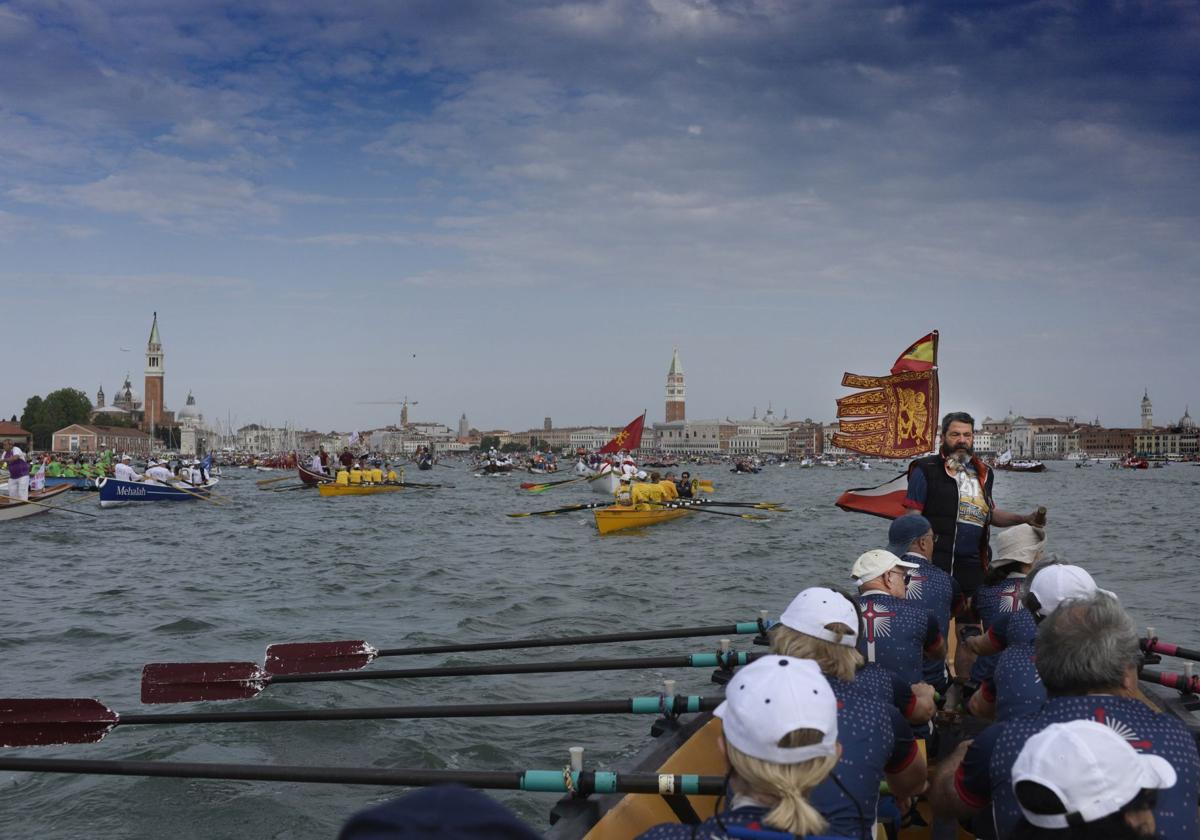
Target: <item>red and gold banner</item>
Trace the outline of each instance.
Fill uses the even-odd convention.
[[[915,342],[901,354],[891,369],[891,374],[897,374],[904,371],[924,371],[929,370],[936,366],[937,348],[939,333],[935,330]]]
[[[862,390],[837,400],[840,431],[833,436],[833,445],[873,456],[898,459],[913,457],[933,450],[939,405],[938,383],[936,363],[937,331],[915,343],[897,362],[897,366],[918,347],[921,356],[928,356],[924,345],[930,340],[933,353],[928,360],[930,368],[921,370],[903,370],[888,376],[876,377],[845,373],[841,385]]]
[[[614,454],[622,450],[631,451],[639,449],[644,426],[645,413],[631,422],[603,447],[596,451],[601,454]]]

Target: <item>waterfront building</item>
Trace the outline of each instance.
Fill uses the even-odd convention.
[[[785,455],[787,450],[787,431],[781,427],[782,422],[774,413],[770,405],[763,417],[758,418],[756,406],[751,418],[746,420],[731,420],[726,417],[726,423],[735,427],[735,432],[725,448],[732,456],[751,456],[761,454]]]
[[[995,435],[991,431],[981,428],[975,430],[974,437],[974,448],[977,455],[984,457],[997,454],[997,450],[995,446]]]
[[[787,453],[788,458],[792,460],[800,460],[806,457],[818,456],[822,453],[824,440],[823,425],[807,418],[802,421],[789,421],[784,424],[788,430]]]
[[[1075,425],[1074,418],[1032,417],[1021,416],[1016,418],[1012,424],[1008,449],[1012,452],[1014,458],[1022,459],[1035,458],[1062,458],[1062,437]],[[1037,435],[1047,435],[1040,443],[1036,440]]]
[[[103,425],[110,425],[127,424],[132,419],[131,411],[119,405],[106,405],[105,393],[101,384],[97,392],[93,410],[89,416],[89,423]],[[130,385],[127,377],[126,386]],[[132,394],[130,394],[130,402],[132,402]],[[118,395],[123,395],[119,390]]]
[[[822,429],[823,441],[824,441],[822,455],[837,457],[842,457],[851,454],[845,448],[833,445],[834,435],[839,433],[840,429],[840,422],[834,420],[834,422],[824,425]]]
[[[132,456],[147,457],[151,452],[151,439],[149,434],[144,431],[129,427],[112,427],[82,424],[73,424],[52,433],[52,451],[64,454],[95,455],[107,450],[112,450],[118,454],[128,454]]]
[[[180,454],[187,456],[195,456],[204,454],[210,447],[210,442],[216,440],[216,433],[206,428],[203,415],[197,405],[193,393],[189,391],[185,406],[178,414],[178,420],[180,428]]]
[[[736,432],[736,425],[718,420],[699,420],[691,421],[682,420],[654,424],[653,431],[657,439],[657,448],[671,454],[716,454],[728,450],[728,442]],[[721,446],[724,432],[725,447]]]
[[[1200,454],[1200,435],[1198,435],[1196,422],[1190,416],[1190,407],[1175,425],[1164,428],[1141,429],[1135,436],[1133,448],[1136,454],[1147,457],[1164,458],[1171,460],[1193,460]]]
[[[1069,455],[1074,453],[1091,458],[1115,458],[1124,457],[1134,450],[1134,440],[1140,429],[1107,428],[1101,427],[1098,417],[1094,423],[1079,425],[1066,434],[1065,454]]]
[[[677,348],[674,348],[672,358],[667,376],[666,389],[665,419],[667,423],[680,422],[686,420],[684,375]]]
[[[22,428],[19,423],[7,421],[0,421],[0,440],[9,440],[27,452],[32,449],[32,433]]]
[[[470,436],[470,428],[465,411],[461,416],[458,425],[458,440],[465,442]]]

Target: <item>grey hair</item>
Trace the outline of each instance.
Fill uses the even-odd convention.
[[[941,425],[941,433],[944,438],[947,433],[949,425],[953,422],[960,422],[968,424],[974,429],[975,420],[968,412],[952,412],[947,414],[942,418]]]
[[[1122,687],[1129,667],[1136,667],[1140,657],[1139,637],[1134,622],[1115,598],[1102,592],[1097,592],[1089,598],[1067,600],[1039,624],[1035,645],[1037,670],[1050,696],[1081,695],[1091,692],[1110,691]]]

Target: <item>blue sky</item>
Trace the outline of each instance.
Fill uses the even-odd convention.
[[[0,1],[0,285],[5,291],[9,356],[0,414],[19,413],[27,396],[65,386],[113,393],[127,370],[140,382],[151,312],[157,310],[166,351],[168,406],[179,409],[191,388],[208,416],[346,430],[394,421],[398,410],[359,401],[419,399],[413,417],[454,422],[462,411],[480,428],[626,421],[646,407],[659,420],[671,347],[678,344],[687,375],[689,416],[747,416],[755,405],[830,420],[842,372],[881,373],[913,339],[940,328],[943,408],[1099,417],[1109,425],[1136,424],[1142,388],[1149,388],[1161,421],[1200,403],[1194,327],[1200,319],[1200,12],[1195,4],[914,3],[657,0],[590,2],[282,2]]]

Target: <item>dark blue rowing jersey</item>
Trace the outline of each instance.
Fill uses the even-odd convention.
[[[985,630],[991,626],[1000,615],[1012,615],[1023,609],[1021,602],[1021,591],[1026,575],[1014,572],[997,584],[986,584],[978,588],[972,598],[972,604]]]
[[[1052,697],[1038,712],[991,725],[972,742],[955,777],[955,786],[964,803],[981,809],[991,802],[998,837],[1007,837],[1021,816],[1013,794],[1010,776],[1012,766],[1028,738],[1053,723],[1085,719],[1104,723],[1123,737],[1139,752],[1161,756],[1171,764],[1178,776],[1177,783],[1171,788],[1158,791],[1155,813],[1158,839],[1197,838],[1197,795],[1200,790],[1200,761],[1195,740],[1183,724],[1171,716],[1155,712],[1139,700],[1109,695]]]
[[[811,793],[810,801],[829,823],[829,832],[850,837],[868,836],[873,830],[879,798],[879,786],[886,773],[899,773],[919,755],[919,749],[906,720],[895,707],[872,696],[873,688],[853,682],[827,678],[838,703],[838,741],[842,748],[842,754],[833,772],[855,801],[851,801],[832,778],[828,778]]]
[[[756,804],[739,804],[735,802],[733,806],[718,816],[709,818],[697,826],[674,823],[655,826],[638,836],[637,840],[843,840],[843,838],[809,835],[804,837],[770,828],[762,822],[770,809]]]
[[[861,608],[863,632],[858,642],[858,650],[868,662],[879,664],[910,684],[921,682],[923,674],[923,659],[926,652],[936,647],[942,639],[935,616],[922,607],[894,597],[888,593],[872,590],[859,595],[857,600]]]
[[[962,596],[960,585],[952,576],[931,563],[922,554],[908,553],[901,558],[905,561],[918,564],[918,568],[910,570],[905,600],[922,607],[934,615],[941,637],[948,638],[950,618]],[[932,685],[939,691],[944,691],[948,681],[944,658],[925,658],[923,662],[923,681]]]

